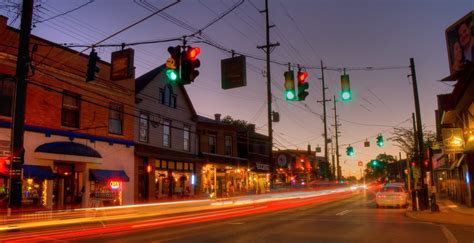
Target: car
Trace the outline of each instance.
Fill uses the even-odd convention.
[[[377,208],[383,206],[405,207],[408,206],[408,194],[403,185],[398,183],[394,183],[392,184],[385,184],[380,191],[376,193],[376,198],[375,200]]]

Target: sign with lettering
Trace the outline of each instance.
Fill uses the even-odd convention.
[[[120,182],[118,181],[110,181],[110,187],[113,191],[114,190],[120,189]]]
[[[132,78],[134,77],[134,50],[132,49],[124,49],[126,50],[117,51],[112,53],[111,70],[110,75],[110,79],[115,81],[116,80],[120,80]]]

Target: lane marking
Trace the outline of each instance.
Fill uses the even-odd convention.
[[[335,215],[341,216],[346,214],[352,211],[350,210],[345,210],[343,211],[338,213]]]
[[[440,225],[442,231],[444,235],[448,241],[450,243],[457,243],[457,241],[455,237],[449,229],[443,225]]]

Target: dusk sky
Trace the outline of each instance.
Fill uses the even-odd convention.
[[[348,103],[337,102],[341,136],[339,141],[343,175],[359,175],[357,161],[367,162],[378,154],[385,153],[397,156],[400,150],[387,140],[385,148],[378,148],[375,143],[377,134],[382,133],[386,141],[390,136],[394,126],[412,127],[411,114],[414,110],[413,90],[409,78],[409,60],[412,56],[415,61],[423,124],[430,130],[435,130],[436,95],[450,92],[453,88],[439,80],[449,75],[445,35],[445,29],[474,8],[474,1],[470,0],[308,0],[270,0],[269,5],[270,21],[277,26],[271,29],[271,42],[281,43],[271,54],[272,59],[281,63],[299,64],[304,67],[319,66],[321,59],[328,68],[348,68],[354,100]],[[57,43],[93,44],[150,14],[144,6],[164,7],[174,1],[141,0],[101,0],[89,1],[39,0],[34,3],[40,6],[35,9],[35,26],[31,33]],[[199,75],[193,84],[185,86],[199,115],[211,117],[216,113],[255,123],[259,133],[267,134],[266,78],[263,74],[266,62],[247,58],[247,87],[222,91],[220,81],[220,59],[231,57],[229,53],[203,43],[191,44],[201,48]],[[322,105],[315,101],[322,100],[321,73],[320,69],[309,69],[309,95],[304,102],[288,102],[283,99],[283,74],[287,69],[285,65],[271,64],[273,110],[280,113],[280,123],[273,123],[275,148],[306,149],[309,143],[313,149],[318,145],[323,146]],[[192,33],[192,29],[200,29],[240,0],[184,0],[164,12],[180,22],[179,26],[162,17],[157,15],[105,42],[110,44],[139,42],[179,37]],[[202,39],[217,43],[226,49],[263,58],[266,54],[255,46],[265,44],[265,17],[257,11],[264,8],[264,0],[246,0],[234,11],[203,31]],[[164,63],[168,57],[167,48],[180,42],[173,42],[135,46],[136,77]],[[326,70],[327,98],[333,99],[333,95],[339,96],[341,71]],[[328,127],[333,135],[334,114],[332,101],[327,105]],[[9,24],[18,28],[20,22],[13,11],[2,10],[0,14],[9,16]],[[110,62],[110,53],[119,48],[102,47],[97,49],[101,58]],[[354,147],[356,155],[352,157],[345,156],[345,149],[349,143]],[[395,69],[379,70],[350,70],[364,67],[386,68],[399,67]],[[64,15],[40,22],[87,3],[91,3]],[[366,138],[372,143],[370,148],[363,147]],[[195,37],[190,44],[200,40]]]

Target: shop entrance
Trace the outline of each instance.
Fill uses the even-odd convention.
[[[75,175],[74,164],[56,163],[55,161],[54,166],[54,170],[56,171],[57,177],[54,182],[53,195],[53,205],[57,208],[68,208],[72,207],[75,202],[75,192],[76,194],[75,185],[75,179],[74,181]]]

